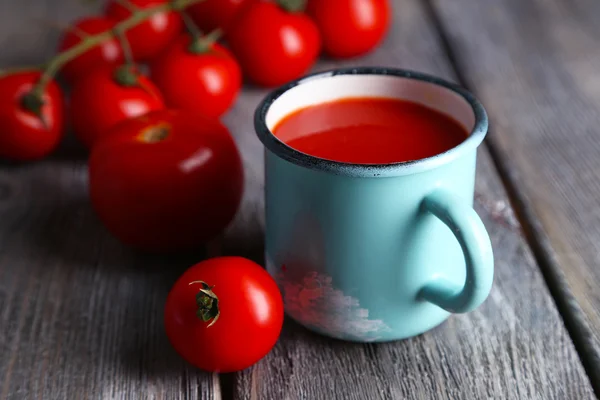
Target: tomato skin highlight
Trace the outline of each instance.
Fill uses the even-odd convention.
[[[114,78],[115,68],[98,68],[76,82],[71,93],[71,113],[72,127],[75,134],[86,147],[91,148],[99,137],[107,134],[113,126],[126,119],[136,117],[152,111],[164,109],[165,105],[159,90],[152,82],[143,76],[139,75],[139,85],[131,87],[121,85]]]
[[[140,250],[152,253],[169,253],[196,249],[223,231],[235,215],[241,201],[243,190],[243,169],[240,155],[234,141],[226,127],[216,120],[207,119],[197,114],[182,111],[162,110],[124,121],[100,139],[92,149],[89,164],[89,186],[91,202],[98,216],[108,230],[123,243]]]
[[[276,284],[267,271],[252,261],[239,257],[219,257],[200,262],[189,269],[176,281],[169,294],[165,305],[164,320],[166,333],[174,349],[189,363],[205,371],[226,373],[238,371],[248,368],[264,357],[276,344],[282,328],[284,316],[284,309],[281,294]],[[219,317],[212,326],[197,317],[196,296],[201,286],[190,282],[202,281],[213,287],[212,291],[218,297]]]
[[[267,87],[277,86],[302,76],[314,65],[320,52],[320,36],[316,25],[308,16],[302,13],[289,13],[276,4],[265,1],[260,1],[252,6],[231,28],[226,36],[231,49],[239,62],[245,75],[256,84]]]
[[[87,51],[83,54],[70,61],[62,67],[61,74],[68,83],[73,84],[79,78],[88,74],[91,70],[102,66],[111,65],[115,65],[125,60],[121,46],[116,38],[111,38],[100,45]],[[66,32],[62,38],[58,47],[58,51],[62,52],[72,47],[81,42],[81,38],[76,32],[80,32],[91,35],[98,34],[114,28],[115,22],[109,19],[102,17],[89,17],[81,19],[74,24],[74,28]]]
[[[148,61],[156,57],[182,32],[183,24],[181,17],[175,11],[156,13],[147,20],[127,31],[126,36],[135,60],[138,61]],[[131,16],[131,12],[127,8],[120,4],[115,0],[111,0],[108,4],[106,10],[106,16],[118,22],[125,20]],[[136,6],[140,9],[144,9],[168,3],[168,0],[128,0],[132,5]]]
[[[50,81],[44,91],[42,98],[45,104],[40,109],[46,125],[37,116],[22,106],[22,97],[30,91],[40,78],[41,73],[37,71],[29,72],[21,72],[0,77],[0,127],[0,158],[9,159],[15,161],[31,161],[41,159],[53,151],[58,145],[63,135],[64,121],[64,96],[60,88],[55,81]]]
[[[390,21],[390,6],[388,0],[308,0],[306,11],[317,24],[322,38],[324,51],[330,56],[336,58],[350,58],[362,55],[375,48],[383,39],[389,27]]]
[[[226,31],[235,23],[252,4],[257,2],[257,0],[205,0],[197,4],[190,6],[187,10],[194,21],[203,32],[207,33],[215,29],[220,28]]]
[[[240,90],[242,82],[241,70],[237,62],[229,51],[218,44],[213,44],[209,50],[200,54],[196,54],[188,50],[192,37],[184,34],[165,51],[162,56],[151,65],[151,78],[161,91],[168,107],[197,112],[209,117],[218,117],[225,113],[233,104]]]

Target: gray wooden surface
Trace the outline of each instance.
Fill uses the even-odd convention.
[[[194,254],[173,258],[156,258],[134,253],[109,236],[93,213],[88,201],[84,151],[71,136],[51,159],[39,163],[20,166],[0,164],[0,399],[5,400],[167,399],[221,399],[218,375],[198,371],[181,360],[171,348],[164,333],[162,315],[165,299],[170,287],[184,270],[204,255]],[[76,0],[0,0],[0,67],[42,62],[53,53],[58,35],[48,22],[69,20],[90,10]]]
[[[455,56],[455,61],[467,84],[472,87],[489,109],[493,131],[490,141],[511,185],[516,189],[516,199],[519,203],[540,262],[553,290],[589,372],[600,388],[600,227],[600,2],[593,0],[504,0],[456,1],[434,0],[433,5]]]
[[[221,379],[234,387],[220,387],[219,376],[199,372],[182,362],[168,345],[162,326],[161,311],[168,288],[182,271],[205,255],[193,254],[172,258],[157,258],[134,253],[110,237],[95,218],[87,200],[84,150],[70,137],[50,160],[23,166],[0,164],[0,399],[144,399],[246,398],[253,399],[325,399],[430,398],[467,399],[593,399],[591,386],[537,266],[507,205],[507,198],[486,149],[480,151],[477,208],[491,234],[496,256],[496,280],[491,296],[481,308],[468,315],[452,317],[446,324],[418,338],[396,343],[377,345],[355,345],[319,337],[288,321],[281,339],[272,353],[248,371]],[[209,255],[231,253],[260,258],[262,241],[262,147],[254,135],[250,116],[265,91],[247,87],[233,110],[224,119],[236,137],[246,168],[247,188],[242,209],[224,238],[209,245]],[[52,54],[58,34],[41,21],[68,21],[91,10],[76,0],[0,0],[0,67],[39,62]],[[454,74],[434,26],[420,0],[395,1],[395,26],[384,46],[371,55],[344,65],[389,65],[422,70],[454,79]],[[333,63],[321,63],[316,69],[332,68]],[[483,98],[492,116],[495,109]],[[508,118],[495,116],[498,125]]]
[[[444,325],[419,337],[398,343],[357,345],[322,338],[288,320],[276,349],[254,368],[238,375],[236,383],[236,398],[245,399],[455,399],[573,399],[594,398],[592,390],[568,335],[529,250],[514,220],[499,178],[486,150],[482,149],[479,155],[477,186],[478,197],[477,209],[490,233],[495,251],[496,271],[494,287],[488,300],[474,313],[453,317]],[[381,48],[361,60],[342,63],[323,63],[317,68],[322,69],[340,65],[382,65],[421,70],[454,80],[454,74],[442,48],[438,35],[420,0],[395,1],[394,28]],[[252,108],[257,100],[248,98],[242,100],[246,110]],[[509,207],[502,212],[502,205]],[[260,148],[258,142],[252,148]]]

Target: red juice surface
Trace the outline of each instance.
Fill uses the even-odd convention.
[[[454,119],[435,110],[410,101],[380,98],[350,98],[316,105],[301,109],[285,117],[273,130],[274,135],[289,146],[297,150],[320,158],[349,163],[370,164],[381,164],[402,162],[427,158],[444,152],[458,145],[467,138],[468,132]]]

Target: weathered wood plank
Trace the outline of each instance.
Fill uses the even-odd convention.
[[[168,344],[162,324],[162,312],[166,295],[171,285],[184,269],[200,258],[202,254],[175,258],[158,258],[135,254],[112,239],[95,217],[88,202],[84,151],[72,139],[66,141],[60,152],[50,159],[39,163],[19,166],[0,164],[0,399],[171,399],[221,399],[218,376],[199,372],[182,361]],[[0,0],[0,67],[42,62],[53,53],[58,34],[51,27],[39,25],[38,20],[68,21],[89,10],[75,0],[50,1],[38,0]]]
[[[238,375],[235,398],[246,399],[401,399],[478,399],[487,398],[510,399],[576,399],[593,398],[591,387],[568,335],[529,250],[513,220],[509,208],[499,213],[509,203],[486,149],[482,149],[480,155],[477,188],[479,201],[477,208],[491,234],[496,257],[496,280],[491,295],[481,308],[471,314],[453,317],[439,328],[413,339],[395,343],[362,345],[330,340],[311,333],[291,321],[287,321],[282,337],[273,352],[254,367]],[[318,68],[323,69],[338,65],[386,65],[422,70],[452,79],[453,75],[435,31],[419,0],[395,1],[395,25],[384,46],[364,59],[339,64],[323,63]],[[262,149],[251,133],[251,126],[245,122],[261,96],[258,92],[243,98],[230,117],[230,123],[238,130],[244,129],[245,149],[258,166]],[[256,179],[261,179],[257,166]]]
[[[555,0],[523,0],[449,1],[434,0],[433,4],[467,84],[473,87],[488,107],[494,132],[490,139],[500,164],[511,183],[517,190],[516,200],[521,203],[539,258],[584,361],[586,367],[600,393],[600,296],[600,174],[600,143],[598,131],[600,124],[600,49],[598,42],[600,35],[600,2],[593,0],[576,0],[567,2]]]
[[[220,398],[217,377],[200,373],[185,365],[170,349],[163,334],[160,315],[165,294],[178,274],[199,257],[193,255],[176,259],[156,259],[134,254],[109,237],[92,214],[86,199],[84,164],[81,149],[68,140],[61,153],[46,162],[25,166],[0,168],[0,398],[139,398],[143,396],[159,398]],[[496,288],[481,310],[467,316],[456,317],[432,333],[396,344],[360,346],[326,340],[288,323],[280,344],[266,360],[243,374],[237,382],[238,397],[271,398],[371,398],[375,397],[454,398],[591,398],[590,390],[572,347],[528,251],[517,233],[488,217],[484,221],[493,233],[497,259]],[[235,135],[244,156],[248,188],[241,213],[227,235],[223,251],[259,255],[262,236],[262,148],[252,133],[251,113],[265,91],[248,89],[226,120]],[[41,0],[0,1],[0,66],[42,61],[53,50],[56,33],[22,22],[31,17],[67,21],[85,9],[75,1],[65,0],[66,7]],[[450,76],[437,41],[416,1],[399,3],[402,11],[391,39],[385,47],[360,63],[398,65]],[[484,151],[477,188],[492,206],[505,198]]]

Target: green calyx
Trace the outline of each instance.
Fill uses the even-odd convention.
[[[131,88],[136,87],[141,89],[153,97],[157,96],[150,86],[140,79],[140,73],[136,69],[136,65],[128,63],[117,68],[114,73],[113,77],[117,84],[121,86]]]
[[[188,51],[193,54],[203,54],[208,53],[211,49],[211,47],[212,43],[208,43],[202,38],[196,38],[198,39],[193,39],[188,47]]]
[[[138,75],[133,66],[127,64],[117,68],[114,73],[114,78],[117,83],[122,86],[129,87],[133,87],[139,85]]]
[[[190,285],[199,283],[202,287],[196,295],[196,300],[197,310],[195,315],[204,322],[210,322],[207,327],[210,327],[216,323],[220,315],[218,304],[218,298],[212,290],[214,286],[210,286],[202,281],[195,281],[190,283]]]
[[[26,110],[30,112],[36,116],[41,122],[45,128],[48,128],[47,123],[43,116],[42,109],[45,103],[41,95],[37,94],[34,90],[30,92],[25,94],[21,99],[21,106]]]
[[[288,12],[302,12],[305,10],[306,4],[306,0],[277,0],[278,5]]]

